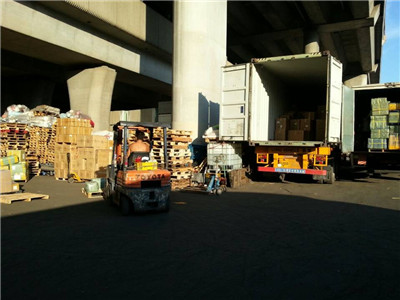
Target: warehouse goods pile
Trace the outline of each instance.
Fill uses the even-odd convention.
[[[308,111],[302,112],[296,112],[292,111],[285,114],[276,119],[275,134],[275,140],[280,141],[323,141],[325,136],[326,110],[326,106],[318,106],[317,111],[315,112]]]
[[[90,120],[84,119],[64,118],[57,121],[57,136],[55,148],[55,160],[54,164],[55,176],[58,179],[67,179],[69,174],[73,172],[83,179],[90,179],[94,178],[105,177],[107,165],[111,164],[112,142],[108,140],[107,136],[96,135],[92,135],[92,129],[90,124]]]
[[[193,170],[192,165],[193,161],[191,158],[191,152],[189,149],[189,144],[192,140],[190,137],[191,133],[190,131],[176,130],[167,130],[167,140],[168,168],[171,173],[171,189],[174,190],[183,188],[190,186],[190,182]],[[153,142],[153,147],[151,155],[151,158],[156,160],[160,164],[164,164],[164,158],[163,147],[164,143],[162,130],[160,129],[154,131]]]
[[[400,103],[389,103],[386,98],[373,98],[371,101],[371,111],[370,126],[371,134],[368,140],[368,149],[373,150],[400,150],[400,145],[399,139],[400,131]]]

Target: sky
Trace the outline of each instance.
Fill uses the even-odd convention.
[[[386,41],[383,46],[382,57],[382,61],[380,81],[381,83],[392,82],[400,82],[400,0],[386,0],[386,15],[385,19],[386,25],[385,26]]]

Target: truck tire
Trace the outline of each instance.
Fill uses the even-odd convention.
[[[129,198],[126,196],[122,194],[120,194],[120,207],[122,215],[125,216],[129,215],[131,211],[130,202]]]

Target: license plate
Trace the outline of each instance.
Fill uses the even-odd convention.
[[[287,173],[301,174],[305,174],[306,172],[306,170],[302,169],[297,169],[281,168],[275,168],[275,170],[276,172]]]

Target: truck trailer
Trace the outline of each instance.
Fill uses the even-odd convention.
[[[251,164],[253,171],[260,172],[279,173],[281,180],[288,173],[311,175],[319,182],[333,183],[342,158],[349,160],[355,157],[355,145],[357,141],[355,126],[357,120],[358,92],[343,85],[342,72],[342,64],[327,52],[319,53],[252,59],[250,63],[222,67],[222,88],[219,135],[220,142],[241,143],[249,147],[254,154]],[[370,108],[370,102],[366,101],[365,105]],[[304,124],[299,127],[297,123]]]

